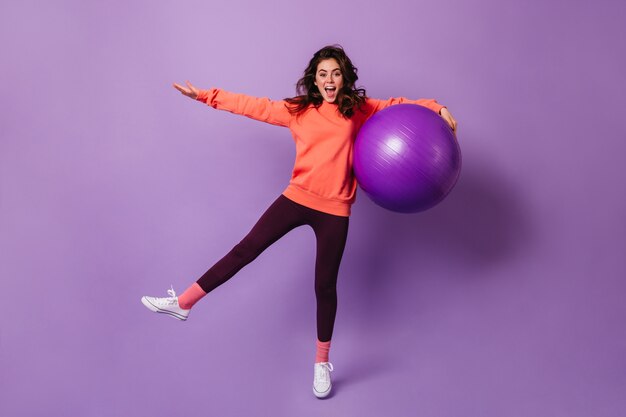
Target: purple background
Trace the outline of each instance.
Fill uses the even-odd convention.
[[[0,273],[3,295],[0,322],[0,416],[411,416],[617,416],[626,413],[625,249],[626,225],[624,96],[626,4],[619,1],[511,1],[383,2],[129,1],[107,2],[20,0],[0,5],[0,34],[2,42],[0,140]],[[143,294],[162,295],[171,283],[180,292],[237,243],[288,183],[295,151],[289,131],[211,109],[180,95],[170,84],[183,81],[278,99],[289,96],[313,52],[329,43],[341,43],[359,69],[360,82],[372,97],[438,98],[458,120],[464,167],[457,187],[442,204],[420,215],[397,215],[373,205],[362,192],[355,205],[339,283],[340,302],[331,355],[336,394],[326,402],[314,399],[311,390],[315,335],[313,282],[314,236],[308,227],[293,231],[197,306],[186,324],[150,313],[138,301]]]

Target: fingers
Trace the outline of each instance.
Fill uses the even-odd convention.
[[[456,134],[458,125],[457,121],[455,120],[449,111],[442,111],[442,116],[447,123],[448,123],[454,134]]]
[[[196,93],[197,93],[197,88],[195,88],[187,79],[186,83],[189,88],[191,92]]]
[[[186,81],[186,83],[189,88],[189,89],[182,86],[176,83],[173,83],[173,87],[179,91],[184,95],[195,100],[199,95],[199,90],[192,85],[189,81]]]
[[[453,131],[456,132],[457,128],[457,124],[456,120],[454,120],[451,116],[450,119],[450,125]]]
[[[184,94],[188,91],[185,88],[180,85],[176,83],[173,84],[174,88],[175,88],[182,93]]]
[[[451,117],[447,118],[446,117],[446,121],[449,125],[455,135],[456,135],[457,131],[457,127],[458,125],[456,121]]]
[[[176,83],[173,83],[173,87],[177,89],[179,91],[184,95],[196,100],[199,94],[199,90],[195,87],[187,80],[185,81],[186,85],[190,88],[186,88]]]

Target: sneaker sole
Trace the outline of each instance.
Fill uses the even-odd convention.
[[[142,297],[141,302],[142,300],[142,304],[150,310],[154,312],[159,313],[166,314],[177,319],[181,321],[186,321],[187,317],[172,311],[160,309],[160,308],[152,304],[146,297]]]
[[[314,386],[313,387],[313,391],[314,395],[318,398],[323,398],[327,397],[330,393],[332,388],[332,384],[331,384],[328,389],[328,390],[324,392],[320,392],[316,390]]]

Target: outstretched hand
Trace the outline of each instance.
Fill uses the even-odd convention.
[[[447,122],[455,135],[456,135],[457,131],[457,124],[456,120],[452,117],[451,113],[445,107],[440,110],[440,114],[443,119]]]
[[[188,81],[186,81],[186,84],[188,88],[186,88],[176,83],[173,84],[174,87],[184,95],[189,97],[195,100],[198,96],[199,90],[195,87]]]

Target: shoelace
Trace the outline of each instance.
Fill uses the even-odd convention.
[[[170,289],[167,290],[167,292],[170,297],[166,297],[160,298],[163,304],[170,305],[175,305],[177,302],[176,293],[173,288],[173,284]]]
[[[170,297],[174,298],[176,297],[176,293],[174,289],[173,290],[173,285],[171,285],[171,288],[167,290],[168,295],[170,295]]]
[[[329,380],[330,373],[334,370],[332,363],[328,362],[324,362],[319,364],[320,365],[315,367],[316,371],[316,375],[315,378],[327,381]]]

